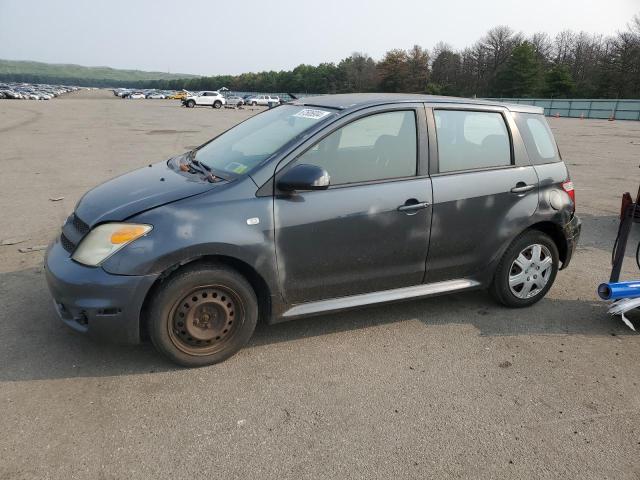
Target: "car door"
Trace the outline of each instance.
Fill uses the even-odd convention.
[[[527,227],[538,205],[538,177],[528,158],[516,127],[507,109],[475,106],[446,108],[435,106],[427,111],[431,137],[437,144],[437,154],[432,156],[431,165],[433,192],[433,216],[429,256],[427,264],[427,283],[460,278],[480,277],[489,271],[488,267],[496,261],[513,238]]]
[[[290,158],[296,158],[277,173],[278,177],[297,164],[312,164],[324,168],[330,176],[331,185],[327,190],[302,192],[284,195],[276,190],[274,198],[274,218],[279,280],[286,302],[292,304],[391,289],[419,284],[423,281],[428,247],[432,200],[431,181],[426,173],[428,152],[424,107],[415,105],[401,105],[369,109],[338,121],[301,146]]]
[[[213,93],[211,92],[204,92],[203,96],[199,99],[201,99],[200,105],[212,105],[215,98]]]

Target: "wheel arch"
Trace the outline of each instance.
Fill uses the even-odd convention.
[[[536,230],[546,234],[553,240],[558,250],[560,263],[564,264],[567,258],[568,250],[567,243],[561,228],[558,224],[550,221],[543,221],[531,225],[526,231]]]
[[[213,264],[223,265],[233,269],[239,273],[249,282],[255,293],[258,300],[259,321],[267,321],[271,318],[273,305],[271,298],[272,292],[267,282],[261,274],[253,267],[244,261],[237,258],[225,255],[201,255],[172,265],[164,270],[155,281],[149,289],[143,302],[140,317],[140,338],[148,338],[147,325],[150,302],[154,296],[156,291],[162,286],[163,282],[184,268],[200,264]]]
[[[524,227],[503,243],[492,258],[486,269],[483,269],[483,273],[478,273],[478,278],[483,283],[489,284],[494,281],[495,271],[508,248],[520,237],[530,231],[539,231],[549,236],[556,246],[561,264],[561,270],[568,256],[568,245],[560,225],[552,221],[547,220],[543,220]]]

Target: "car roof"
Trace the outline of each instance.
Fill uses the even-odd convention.
[[[513,112],[532,113],[543,114],[543,108],[529,105],[506,103],[492,100],[472,99],[468,98],[415,94],[393,93],[354,93],[348,94],[325,95],[300,98],[289,103],[296,105],[300,105],[324,107],[342,110],[353,110],[367,107],[392,103],[410,103],[421,102],[449,104],[456,104],[504,107]]]

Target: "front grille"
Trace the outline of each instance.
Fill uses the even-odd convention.
[[[68,252],[72,253],[83,238],[90,230],[89,225],[73,213],[67,220],[63,228],[60,240],[63,247]]]
[[[75,246],[63,233],[60,238],[63,248],[70,253],[71,253],[75,250]]]
[[[87,233],[89,232],[90,228],[87,224],[74,214],[72,214],[72,224],[79,234],[83,236]]]

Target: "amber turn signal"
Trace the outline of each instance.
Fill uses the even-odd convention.
[[[130,226],[123,226],[111,234],[110,240],[112,244],[121,244],[130,242],[145,234],[149,230],[145,226],[139,225],[132,225]]]

